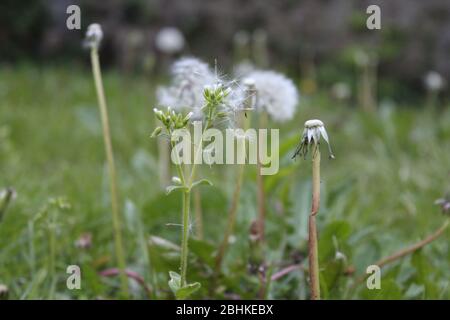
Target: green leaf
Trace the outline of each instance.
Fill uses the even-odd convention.
[[[168,284],[170,288],[175,295],[176,296],[178,291],[180,290],[181,284],[181,277],[178,273],[171,271],[169,271],[170,281],[169,279]]]
[[[195,283],[188,284],[185,286],[179,289],[175,294],[176,298],[179,299],[185,299],[192,295],[195,292],[200,289],[201,285],[199,282],[195,282]]]
[[[183,186],[171,185],[166,188],[166,195],[167,195],[174,191],[174,190],[181,189],[184,191],[186,191],[189,189]]]
[[[196,181],[192,183],[191,188],[192,189],[197,186],[204,185],[208,185],[212,186],[213,185],[212,182],[207,179],[203,179]]]
[[[168,283],[177,300],[178,299],[186,299],[199,289],[200,289],[201,285],[199,282],[197,282],[185,285],[186,286],[181,287],[181,278],[180,274],[177,273],[172,271],[169,271],[169,273],[170,279]]]
[[[154,138],[160,135],[162,131],[162,128],[160,127],[156,127],[158,128],[155,128],[151,135],[151,138]]]

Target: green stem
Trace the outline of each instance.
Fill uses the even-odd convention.
[[[181,285],[182,287],[186,285],[187,264],[188,256],[188,251],[189,229],[189,225],[190,203],[190,191],[184,191],[183,194],[183,201],[182,234],[181,258],[180,264],[181,278]]]
[[[91,62],[100,110],[102,124],[104,141],[109,173],[112,211],[112,216],[114,233],[116,257],[118,261],[118,267],[119,265],[122,293],[124,298],[128,298],[128,282],[125,270],[125,261],[122,244],[121,222],[120,217],[118,200],[117,181],[110,132],[107,108],[104,92],[100,67],[98,53],[96,47],[91,50]]]
[[[320,298],[319,264],[318,257],[318,247],[316,223],[316,214],[318,213],[320,202],[320,153],[319,146],[315,144],[313,147],[315,151],[313,156],[312,175],[312,188],[313,192],[312,199],[312,206],[311,213],[309,217],[309,272],[310,280],[311,300],[319,300]]]

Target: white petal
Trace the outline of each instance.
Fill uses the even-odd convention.
[[[311,139],[313,138],[313,130],[309,129],[307,129],[308,144],[309,143],[311,143]]]
[[[320,126],[322,127],[319,127],[320,132],[322,135],[324,139],[327,143],[328,144],[329,144],[329,140],[326,130],[324,126]]]

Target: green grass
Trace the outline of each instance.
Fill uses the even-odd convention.
[[[349,289],[354,276],[342,276],[343,265],[334,258],[337,250],[345,254],[348,265],[355,266],[358,275],[363,273],[367,265],[430,234],[443,223],[444,218],[433,202],[449,189],[450,139],[450,111],[448,107],[433,115],[419,106],[384,109],[373,115],[364,114],[349,106],[338,106],[323,94],[303,99],[294,121],[280,127],[281,147],[281,162],[279,175],[265,178],[268,222],[266,260],[270,262],[272,273],[300,261],[306,266],[307,220],[310,204],[310,161],[290,160],[306,119],[319,118],[325,122],[336,156],[334,161],[324,159],[322,163],[322,201],[318,219],[322,293],[325,298],[450,299],[449,232],[421,250],[384,268],[382,274],[382,290],[368,291],[363,284],[355,290]],[[0,69],[0,187],[13,186],[17,192],[17,198],[0,224],[0,284],[7,284],[12,299],[81,298],[119,298],[119,278],[101,278],[97,272],[115,266],[107,174],[102,136],[92,77],[87,70],[22,67]],[[147,245],[149,236],[160,237],[179,245],[180,228],[167,224],[180,222],[180,194],[175,192],[168,196],[160,189],[157,166],[156,142],[149,137],[155,125],[152,109],[156,83],[144,77],[123,76],[114,72],[106,72],[104,81],[109,110],[122,207],[125,249],[128,268],[139,273],[153,289],[151,298],[173,298],[167,284],[169,270],[178,270],[178,251],[163,244]],[[189,282],[198,281],[203,285],[194,298],[226,298],[236,295],[242,298],[256,298],[258,279],[246,269],[251,253],[248,237],[249,224],[256,216],[255,167],[248,166],[239,209],[235,239],[224,262],[224,274],[220,277],[214,290],[210,290],[214,251],[221,241],[233,185],[233,166],[202,166],[200,174],[214,181],[214,187],[202,188],[205,241],[191,240]],[[279,299],[308,298],[307,277],[303,271],[294,271],[270,285],[267,297]],[[68,290],[66,268],[73,264],[80,265],[82,272],[82,290]],[[56,217],[56,274],[49,273],[51,216]],[[36,216],[52,197],[64,197],[72,205],[68,211],[52,207],[46,215]],[[84,231],[92,233],[93,243],[90,249],[78,249],[74,243]],[[145,290],[130,281],[133,298],[147,298]]]

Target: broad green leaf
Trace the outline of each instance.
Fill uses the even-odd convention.
[[[188,284],[185,286],[177,290],[177,291],[175,294],[176,298],[179,299],[185,299],[192,295],[195,292],[200,289],[201,285],[199,282],[195,282],[195,283]]]

